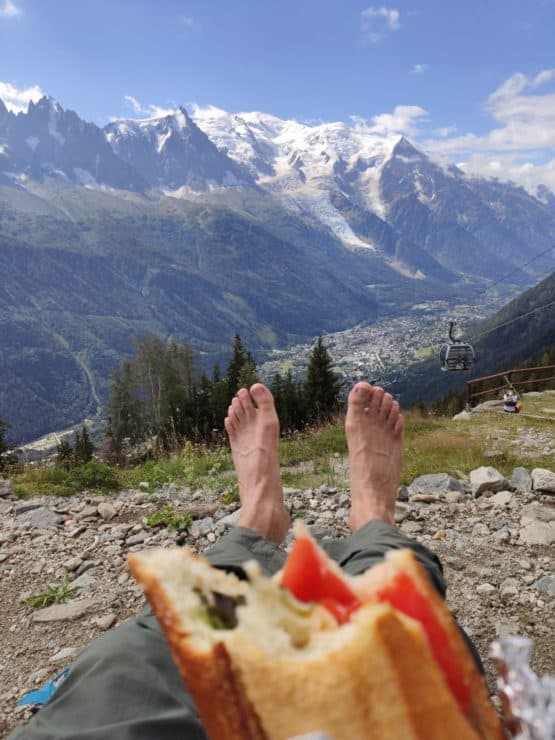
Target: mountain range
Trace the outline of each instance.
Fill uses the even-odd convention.
[[[553,261],[547,250],[555,243],[555,195],[545,187],[533,194],[511,184],[471,177],[458,168],[433,159],[403,137],[380,134],[360,124],[331,123],[310,125],[259,113],[230,114],[212,107],[188,112],[184,107],[158,118],[112,121],[103,130],[46,96],[22,113],[11,113],[0,100],[0,374],[0,417],[9,422],[14,441],[25,440],[98,412],[105,399],[111,370],[131,349],[132,336],[154,332],[192,342],[205,365],[224,358],[232,336],[238,330],[255,353],[407,309],[425,299],[471,300],[484,286],[509,272],[512,289],[524,289],[547,273]]]

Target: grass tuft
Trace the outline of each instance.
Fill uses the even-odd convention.
[[[191,514],[187,512],[180,514],[174,511],[171,506],[165,506],[147,517],[145,524],[148,527],[157,527],[162,526],[172,531],[179,533],[187,530],[191,525],[193,521]]]
[[[69,599],[72,594],[72,590],[68,583],[67,579],[64,579],[61,584],[53,586],[48,586],[38,593],[30,596],[23,600],[23,604],[27,611],[31,612],[56,604],[64,603]]]

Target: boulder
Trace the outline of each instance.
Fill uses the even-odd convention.
[[[465,489],[464,483],[446,473],[435,473],[422,475],[413,480],[409,487],[409,496],[412,497],[416,495],[437,496],[441,494],[445,494],[449,491],[456,491],[464,493]]]
[[[494,492],[508,489],[512,486],[504,477],[501,473],[491,466],[483,466],[470,472],[470,482],[473,495],[477,497],[487,490]]]
[[[0,498],[5,497],[12,496],[13,492],[12,484],[10,480],[4,480],[0,479]]]
[[[548,596],[555,597],[555,575],[546,575],[541,578],[535,583],[535,588],[547,594]]]
[[[468,411],[464,410],[463,410],[452,417],[452,420],[463,421],[467,421],[471,419],[472,419],[472,413]]]
[[[490,500],[493,505],[497,507],[502,507],[508,505],[513,499],[513,494],[509,491],[500,491],[494,495]]]
[[[241,507],[235,511],[223,517],[218,521],[218,525],[223,525],[226,527],[232,527],[236,526],[238,521],[241,514]]]
[[[547,469],[537,468],[532,471],[531,476],[534,490],[544,493],[555,494],[555,473]]]
[[[517,490],[523,492],[528,492],[532,490],[532,477],[526,468],[520,467],[516,467],[513,471],[510,481],[512,486]]]
[[[64,521],[63,517],[57,514],[45,507],[39,505],[39,507],[21,512],[22,509],[16,510],[16,519],[18,523],[26,523],[30,524],[32,528],[39,529],[46,529],[55,527]]]
[[[529,545],[552,545],[555,541],[555,509],[537,504],[533,504],[524,508],[521,515],[521,529],[519,535],[519,543]]]
[[[96,603],[90,599],[83,599],[85,600],[73,601],[63,604],[58,604],[44,608],[34,613],[32,617],[32,622],[69,621],[80,617],[87,613]]]
[[[117,513],[114,505],[108,502],[103,502],[98,505],[97,511],[103,520],[108,521],[112,519]]]

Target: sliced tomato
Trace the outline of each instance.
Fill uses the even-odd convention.
[[[451,648],[446,631],[436,619],[429,601],[423,596],[410,576],[405,573],[397,573],[388,586],[377,594],[378,600],[390,604],[403,613],[419,622],[422,626],[427,636],[433,655],[444,674],[451,691],[464,713],[468,710],[470,702],[470,692],[458,663]]]
[[[348,622],[351,616],[362,604],[350,588],[348,584],[331,570],[324,555],[313,541],[307,538],[299,538],[295,542],[284,567],[281,583],[282,587],[287,589],[299,600],[305,602],[316,602],[328,610],[340,625]],[[387,587],[379,591],[374,597],[379,601],[388,603],[401,612],[419,622],[422,626],[427,637],[434,657],[445,676],[451,691],[464,713],[468,710],[470,702],[470,692],[450,645],[446,631],[437,620],[430,604],[418,589],[415,583],[409,575],[401,572],[396,574]]]
[[[286,562],[281,581],[281,586],[287,589],[299,600],[305,602],[316,602],[323,606],[342,624],[348,621],[353,611],[360,607],[361,603],[353,593],[347,583],[343,580],[330,569],[326,559],[312,540],[305,538],[299,538],[295,542]]]

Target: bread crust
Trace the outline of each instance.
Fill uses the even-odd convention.
[[[380,577],[379,569],[393,567],[396,571],[408,574],[431,606],[436,618],[447,634],[450,645],[458,665],[461,669],[470,694],[469,720],[484,740],[504,740],[506,735],[501,722],[490,700],[485,679],[478,671],[461,634],[446,605],[435,589],[423,568],[417,560],[411,550],[405,549],[388,552],[384,565],[378,565],[367,573],[351,580],[351,584],[357,594],[366,590],[362,585]]]
[[[428,640],[419,624],[386,604],[366,603],[339,632],[346,638],[333,641],[324,635],[322,654],[290,651],[283,655],[267,648],[244,629],[231,630],[213,631],[213,642],[194,640],[194,624],[184,622],[177,604],[164,587],[162,572],[152,567],[148,556],[129,554],[129,565],[134,577],[141,583],[165,634],[173,657],[184,680],[194,698],[208,736],[214,740],[284,740],[295,735],[320,730],[337,739],[379,738],[389,740],[501,740],[505,735],[489,699],[485,685],[449,612],[410,551],[397,551],[367,574],[348,580],[358,593],[368,595],[382,580],[385,584],[395,571],[407,573],[430,603],[437,618],[446,631],[471,692],[471,711],[468,718],[463,715],[432,655]],[[203,563],[207,572],[214,572],[205,560],[182,549],[183,568],[192,562]]]
[[[232,664],[225,646],[222,642],[217,642],[208,650],[196,650],[189,639],[191,634],[184,626],[155,573],[151,572],[146,562],[137,554],[129,554],[128,561],[132,574],[141,584],[165,635],[173,658],[184,681],[195,700],[204,728],[210,738],[226,740],[265,740],[266,736],[261,728],[259,720]],[[183,557],[204,560],[183,549]]]

